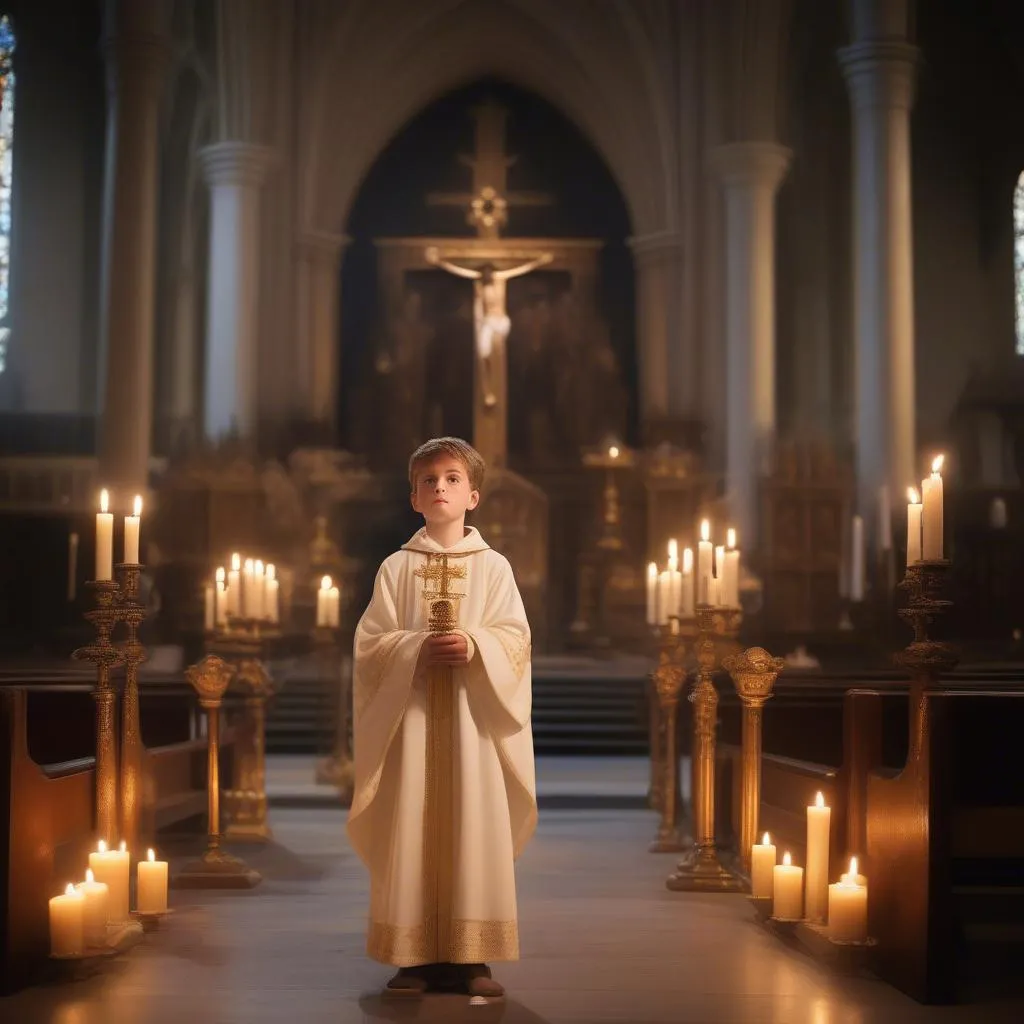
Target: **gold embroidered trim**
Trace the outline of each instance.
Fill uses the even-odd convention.
[[[368,928],[367,953],[372,959],[397,966],[414,966],[418,964],[438,962],[463,963],[477,963],[498,960],[517,960],[519,956],[519,941],[517,921],[456,920],[451,920],[451,933],[447,951],[439,950],[428,941],[427,925],[404,927],[373,921]]]
[[[496,630],[500,642],[508,659],[515,678],[520,678],[526,665],[530,662],[532,653],[532,642],[521,634],[514,634],[510,635],[504,630]]]

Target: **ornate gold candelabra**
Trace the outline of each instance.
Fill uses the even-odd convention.
[[[676,852],[686,847],[679,835],[676,822],[678,799],[678,757],[676,745],[678,701],[685,679],[686,638],[694,636],[692,620],[682,621],[673,615],[667,624],[659,628],[659,658],[652,677],[658,703],[660,739],[655,777],[661,776],[653,795],[659,802],[661,816],[657,835],[648,848],[653,853]]]
[[[313,630],[313,643],[320,669],[321,678],[333,679],[336,684],[337,711],[332,753],[319,761],[316,768],[316,779],[318,783],[336,786],[341,804],[346,807],[350,806],[354,787],[354,767],[351,752],[349,707],[351,699],[350,681],[341,661],[337,629],[319,626]]]
[[[736,892],[742,889],[742,883],[720,863],[715,836],[715,771],[717,711],[719,699],[713,680],[713,674],[719,662],[719,648],[734,645],[742,614],[739,608],[724,608],[701,604],[696,609],[697,638],[696,651],[698,667],[697,682],[690,697],[694,705],[693,773],[692,790],[695,842],[691,852],[679,862],[675,872],[666,881],[667,888],[674,891]]]
[[[219,760],[220,750],[220,711],[224,695],[235,672],[234,668],[216,655],[206,655],[196,664],[186,669],[186,678],[196,691],[201,706],[207,713],[208,767],[208,832],[207,849],[199,859],[188,864],[174,879],[174,886],[181,888],[252,888],[261,881],[261,876],[240,859],[230,854],[221,847]]]
[[[147,615],[139,597],[142,565],[134,563],[120,563],[115,568],[116,579],[91,581],[88,585],[96,594],[96,607],[84,614],[97,631],[93,643],[73,651],[74,659],[90,662],[96,666],[97,676],[94,697],[96,704],[96,829],[98,836],[113,846],[119,835],[131,852],[137,853],[139,845],[142,746],[139,722],[138,667],[146,658],[145,648],[138,638],[138,630]],[[122,698],[120,748],[120,773],[118,769],[118,748],[114,727],[115,686],[111,676],[112,670],[123,665],[125,669],[125,683]],[[127,639],[117,643],[112,636],[118,623],[126,623]]]
[[[743,706],[741,769],[741,815],[739,845],[740,860],[748,876],[751,869],[752,846],[756,840],[759,816],[761,780],[762,724],[762,709],[767,700],[771,698],[774,684],[785,663],[783,659],[772,656],[762,648],[754,647],[744,652],[726,657],[723,664],[730,675]]]
[[[246,715],[237,754],[233,787],[225,793],[231,809],[230,821],[224,835],[229,840],[247,842],[266,842],[273,838],[267,815],[265,734],[266,702],[273,691],[271,678],[263,663],[257,657],[241,657],[236,667],[234,679],[246,693],[245,701]]]

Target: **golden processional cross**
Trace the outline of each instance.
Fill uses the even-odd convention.
[[[465,564],[450,565],[448,553],[427,554],[427,563],[414,571],[414,575],[424,580],[424,598],[429,604],[430,610],[428,626],[432,632],[439,633],[451,632],[457,624],[456,604],[465,595],[448,590],[451,580],[466,579],[467,572]]]

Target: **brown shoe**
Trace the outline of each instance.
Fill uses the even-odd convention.
[[[428,983],[423,973],[416,968],[402,968],[387,982],[386,991],[393,994],[414,996],[423,994],[427,991]]]
[[[484,964],[471,964],[466,966],[466,990],[471,997],[497,998],[503,997],[505,993],[503,986],[492,978],[490,969]]]

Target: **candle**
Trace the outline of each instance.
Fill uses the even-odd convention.
[[[258,559],[254,562],[251,595],[252,601],[248,616],[261,621],[266,617],[263,600],[265,591],[265,569],[263,561]]]
[[[204,590],[204,629],[208,632],[213,632],[216,624],[216,589],[214,584],[206,584]]]
[[[84,935],[86,944],[90,946],[103,946],[106,942],[106,928],[108,916],[109,888],[105,883],[96,881],[92,870],[87,870],[85,881],[78,884],[75,888],[84,898]]]
[[[853,602],[860,602],[864,600],[865,570],[865,546],[863,517],[856,515],[852,519],[850,599]]]
[[[693,619],[695,614],[694,601],[694,558],[692,548],[685,548],[683,552],[680,612],[681,617],[685,619]]]
[[[740,608],[739,591],[739,575],[740,553],[737,547],[736,532],[735,528],[728,528],[727,533],[727,539],[725,557],[725,568],[723,588],[723,601],[729,608]]]
[[[329,614],[329,607],[330,593],[332,585],[331,577],[326,575],[322,578],[320,589],[317,593],[316,624],[319,627],[330,627]]]
[[[77,561],[79,542],[79,536],[77,532],[70,532],[69,537],[67,595],[67,599],[70,603],[75,600],[76,594]]]
[[[923,509],[922,514],[922,557],[924,561],[943,560],[943,483],[941,472],[944,456],[939,454],[933,461],[931,475],[922,482]]]
[[[330,588],[330,617],[329,626],[336,628],[340,625],[340,591],[339,586],[335,585]]]
[[[922,507],[918,493],[914,488],[908,488],[907,525],[907,565],[909,566],[921,561],[922,557]]]
[[[648,562],[647,573],[646,598],[646,621],[649,626],[654,626],[658,624],[657,605],[658,572],[656,562]],[[319,624],[319,598],[318,600],[318,626]]]
[[[77,892],[74,885],[68,884],[64,894],[49,899],[49,915],[51,955],[58,957],[70,957],[83,955],[85,950],[84,912],[85,898],[81,893]]]
[[[134,499],[133,508],[133,513],[124,517],[124,563],[133,565],[140,563],[140,521],[142,506],[142,497],[137,495]]]
[[[107,489],[102,489],[100,495],[100,510],[96,516],[96,537],[95,580],[100,581],[108,581],[112,579],[113,556],[113,515],[108,511],[109,503],[109,495]]]
[[[110,922],[126,922],[129,917],[129,855],[126,851],[124,841],[116,852],[108,850],[105,842],[100,840],[98,850],[89,854],[89,867],[93,872],[96,881],[105,883],[109,889],[108,913]]]
[[[852,858],[849,872],[842,875],[839,883],[831,884],[828,889],[828,933],[830,938],[839,942],[864,942],[867,938],[867,886],[858,880],[856,858]]]
[[[807,843],[806,918],[811,921],[824,921],[827,913],[830,826],[831,810],[825,803],[823,793],[817,792],[815,805],[807,807]]]
[[[773,917],[783,920],[800,920],[803,916],[803,868],[791,864],[790,852],[785,852],[782,864],[773,866]]]
[[[773,874],[777,858],[775,845],[771,843],[769,833],[764,833],[761,844],[754,844],[752,848],[751,861],[751,893],[754,898],[771,898],[773,894]]]
[[[710,522],[705,518],[701,523],[700,530],[701,538],[698,544],[697,577],[697,602],[703,604],[709,604],[711,600],[711,581],[713,577],[712,564],[713,551],[710,539]]]
[[[254,605],[253,591],[254,581],[255,564],[253,559],[247,558],[244,563],[242,578],[241,605],[241,614],[243,618],[252,618]]]
[[[216,569],[215,580],[214,601],[215,625],[220,628],[226,624],[227,610],[226,574],[224,567]]]
[[[167,861],[156,861],[154,849],[148,849],[147,860],[137,863],[137,909],[140,914],[153,913],[164,913],[167,909],[168,865]]]
[[[662,570],[658,576],[658,593],[657,597],[658,619],[659,624],[666,624],[669,620],[669,576],[667,570]]]
[[[239,553],[233,553],[231,557],[231,569],[227,577],[227,615],[231,617],[241,617],[242,613],[241,600],[241,590],[240,573],[241,559]]]
[[[858,872],[858,861],[857,857],[851,857],[849,871],[841,875],[840,881],[865,886],[867,885],[866,877]]]
[[[679,563],[678,556],[678,545],[676,539],[668,541],[668,603],[667,616],[679,616],[682,587],[682,575],[678,567]]]
[[[713,599],[711,603],[718,606],[727,605],[727,594],[725,584],[725,554],[726,550],[724,545],[719,545],[714,548],[715,556],[715,574],[712,586],[712,593]]]
[[[892,519],[889,490],[888,485],[882,485],[879,490],[878,500],[879,504],[879,550],[888,552],[892,547]]]
[[[264,617],[275,625],[279,623],[279,582],[276,576],[276,567],[272,564],[266,565],[264,603]]]

